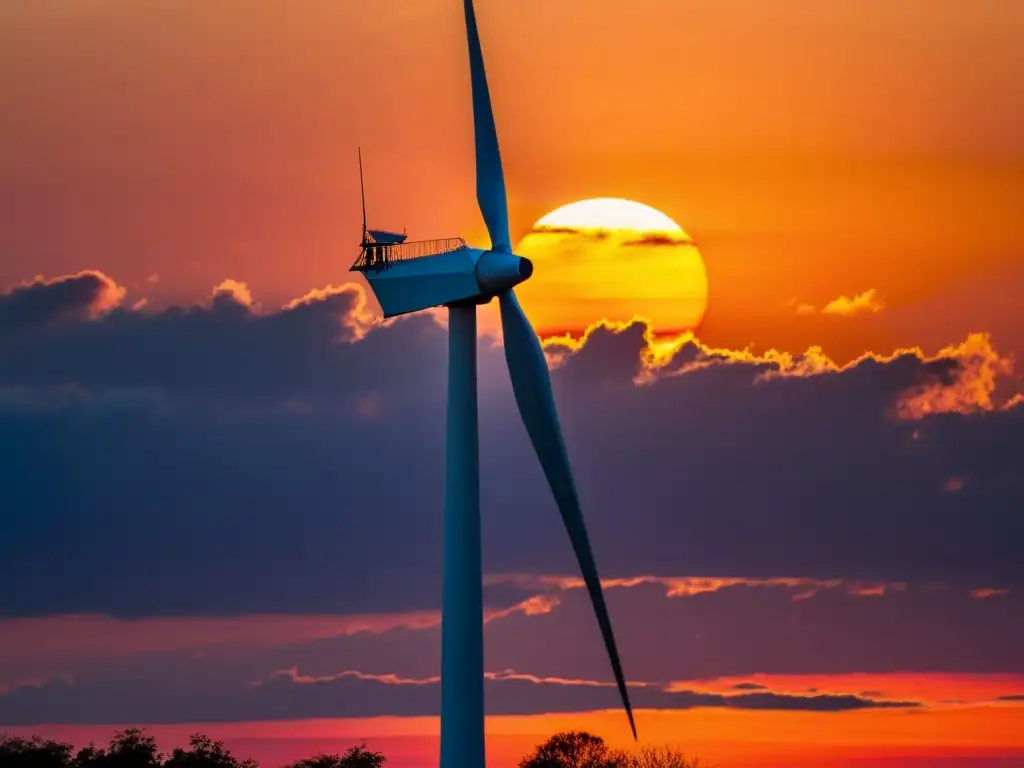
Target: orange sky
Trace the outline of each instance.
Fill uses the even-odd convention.
[[[1019,138],[1024,65],[1017,49],[1024,8],[1016,0],[955,1],[921,7],[919,0],[843,0],[811,6],[797,0],[673,3],[534,0],[514,3],[481,2],[479,12],[507,173],[513,230],[522,235],[541,214],[572,200],[601,195],[629,197],[664,210],[700,242],[709,273],[710,303],[701,337],[721,346],[765,345],[801,349],[818,342],[840,357],[901,345],[951,343],[973,330],[991,330],[1004,348],[1023,348],[1009,306],[1023,279],[1017,266],[1023,245],[1015,214],[1024,191],[1024,151]],[[9,105],[0,118],[6,152],[0,155],[0,194],[6,210],[0,236],[0,283],[99,267],[155,306],[170,300],[193,300],[227,277],[245,281],[261,301],[275,306],[312,288],[347,281],[359,232],[355,148],[364,146],[371,220],[424,237],[454,234],[485,241],[474,198],[468,92],[459,5],[445,0],[418,0],[383,8],[318,0],[226,0],[212,7],[161,0],[82,0],[73,6],[49,1],[0,7],[0,86]],[[795,315],[797,305],[816,306],[875,289],[887,311],[855,321]]]

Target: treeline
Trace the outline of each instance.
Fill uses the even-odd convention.
[[[190,736],[188,748],[177,748],[167,755],[160,753],[155,739],[141,729],[131,728],[117,733],[106,748],[98,748],[91,744],[75,752],[73,746],[63,742],[37,737],[28,738],[7,736],[0,738],[0,768],[259,768],[256,760],[239,760],[221,743],[201,734]],[[292,764],[292,768],[383,768],[387,758],[381,753],[370,751],[361,746],[351,748],[343,754],[319,755]]]
[[[166,755],[159,752],[155,739],[141,729],[131,728],[117,733],[106,748],[98,748],[91,744],[76,751],[71,744],[37,737],[0,736],[0,768],[259,768],[256,760],[236,758],[222,743],[201,734],[191,735],[188,748],[177,748]],[[552,736],[519,762],[519,768],[706,768],[673,747],[646,747],[637,752],[610,749],[600,737],[586,732],[565,732]],[[288,768],[382,768],[388,760],[384,754],[369,750],[363,745],[350,748],[342,754],[321,754],[292,763]]]

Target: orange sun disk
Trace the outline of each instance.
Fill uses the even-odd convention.
[[[708,293],[707,273],[699,250],[682,228],[666,215],[642,203],[616,198],[595,198],[565,205],[540,218],[516,247],[516,252],[535,261],[534,277],[516,290],[540,334],[547,336],[569,333],[577,337],[600,319],[626,323],[637,316],[648,319],[657,333],[677,333],[698,328],[706,310]]]

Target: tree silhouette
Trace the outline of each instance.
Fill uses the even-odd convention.
[[[630,768],[711,768],[695,758],[687,758],[684,752],[672,746],[664,745],[660,746],[647,746],[641,749],[637,754],[630,756]]]
[[[105,754],[97,752],[96,755],[102,768],[158,768],[163,764],[162,756],[158,751],[155,738],[146,734],[141,728],[130,728],[115,734],[108,747]]]
[[[602,738],[587,732],[574,731],[555,734],[542,744],[537,746],[532,753],[519,762],[519,768],[625,768],[628,763],[628,756],[622,752],[610,750]]]
[[[289,768],[382,768],[387,759],[381,752],[367,751],[364,744],[357,747],[351,747],[342,755],[333,755],[321,754],[295,763]]]
[[[88,745],[73,755],[72,745],[35,736],[28,738],[0,735],[0,768],[259,768],[255,760],[239,760],[220,742],[198,733],[190,736],[188,749],[175,748],[167,758],[158,751],[156,741],[141,729],[131,728],[115,734],[106,749]],[[610,749],[601,737],[582,731],[556,733],[519,762],[519,768],[712,768],[685,756],[683,752],[671,746],[646,747],[635,753]],[[363,745],[350,747],[344,754],[321,754],[292,763],[288,768],[382,768],[388,760],[384,754],[369,750]]]
[[[220,743],[200,734],[191,735],[189,749],[175,749],[167,760],[158,751],[155,739],[136,727],[116,733],[106,749],[98,748],[91,744],[79,750],[72,759],[72,745],[36,737],[29,739],[17,737],[0,738],[0,768],[259,768],[254,760],[239,761]]]
[[[92,744],[80,749],[74,759],[72,764],[74,768],[105,768],[106,764],[106,752],[102,749],[98,749]]]
[[[238,761],[224,746],[223,742],[215,741],[204,735],[196,733],[190,736],[188,750],[177,748],[173,750],[170,757],[164,764],[164,768],[257,768],[258,764],[253,760]]]
[[[239,760],[220,742],[198,733],[190,736],[188,749],[175,748],[166,759],[159,752],[154,738],[146,735],[142,729],[132,728],[116,734],[106,749],[98,748],[91,744],[81,749],[72,757],[73,749],[72,745],[52,740],[44,740],[37,736],[30,738],[0,736],[0,768],[259,768],[255,760]],[[387,758],[383,753],[367,750],[364,745],[350,747],[344,754],[322,754],[294,763],[290,768],[383,768]]]
[[[672,746],[648,746],[635,753],[609,749],[601,737],[585,732],[564,732],[556,734],[534,749],[532,753],[520,761],[519,768],[703,768],[699,761],[687,758],[683,752]]]
[[[71,764],[72,745],[50,740],[43,740],[36,736],[29,739],[7,736],[0,738],[0,768],[68,768]]]

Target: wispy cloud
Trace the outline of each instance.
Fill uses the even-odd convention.
[[[965,486],[966,479],[962,476],[951,476],[946,482],[943,487],[943,490],[948,493],[953,493],[961,491]]]
[[[880,695],[871,697],[847,692],[812,690],[777,692],[764,685],[749,683],[720,690],[689,686],[685,683],[662,683],[642,681],[628,681],[635,707],[664,710],[673,709],[720,708],[751,710],[814,711],[845,711],[869,709],[921,708],[922,702],[908,699],[891,699]],[[537,697],[537,701],[548,700],[550,711],[572,711],[604,706],[614,701],[615,682],[553,677],[503,670],[484,674],[490,710],[516,712],[526,707],[525,702]],[[304,674],[295,666],[272,673],[249,684],[256,689],[271,687],[283,696],[287,687],[316,688],[322,692],[338,688],[339,695],[349,681],[367,683],[377,687],[363,687],[364,694],[372,699],[390,689],[407,688],[438,689],[440,676],[406,677],[392,673],[371,673],[349,669],[326,675]],[[413,699],[412,709],[392,698],[392,707],[401,707],[405,716],[437,713],[437,701],[419,698]],[[607,699],[594,700],[597,691],[602,691]]]
[[[869,289],[863,292],[850,297],[843,295],[828,302],[819,309],[812,304],[804,303],[797,304],[796,309],[797,314],[804,315],[822,314],[843,317],[852,317],[860,315],[881,313],[885,308],[886,304],[876,289]]]
[[[850,298],[844,295],[826,304],[821,310],[822,314],[836,315],[846,317],[864,314],[875,314],[881,312],[885,307],[885,303],[875,289],[870,289]]]
[[[901,592],[907,590],[907,583],[900,581],[883,581],[873,582],[845,579],[819,579],[804,577],[777,577],[767,578],[745,577],[686,577],[637,576],[625,578],[606,578],[601,581],[603,589],[628,589],[646,585],[654,585],[662,587],[667,598],[685,598],[732,589],[779,589],[789,593],[792,601],[808,600],[822,590],[836,590],[853,597],[880,597],[893,592]],[[508,583],[515,584],[525,589],[555,589],[562,591],[583,589],[586,585],[580,577],[568,575],[504,574],[488,574],[485,582],[491,584]]]
[[[255,304],[251,290],[246,283],[229,278],[224,280],[213,289],[212,296],[215,301],[220,297],[224,296],[228,297],[237,303],[248,308],[255,308]]]

